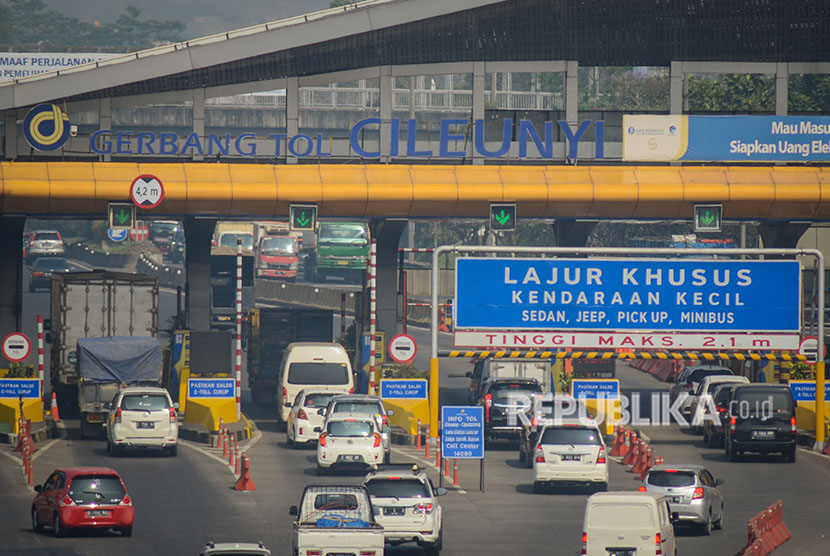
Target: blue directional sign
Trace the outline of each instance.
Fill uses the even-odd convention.
[[[232,379],[189,379],[188,384],[188,398],[235,398],[235,381]]]
[[[381,383],[381,397],[384,399],[427,399],[428,383],[426,379],[403,379],[397,380],[383,379]]]
[[[573,397],[577,399],[619,399],[620,396],[619,383],[618,379],[572,379],[572,387]]]
[[[795,401],[816,402],[816,381],[804,380],[806,381],[791,381],[789,384],[791,390]],[[825,383],[825,401],[830,401],[830,380]]]
[[[18,399],[21,395],[25,398],[40,398],[40,383],[39,379],[0,379],[0,398],[11,398]]]
[[[441,427],[442,458],[477,459],[484,459],[484,408],[480,406],[443,406],[442,410]]]
[[[129,228],[108,228],[108,238],[112,241],[116,242],[120,242],[124,240],[128,237],[129,232]]]
[[[463,258],[456,261],[456,329],[536,330],[691,331],[796,332],[800,330],[801,297],[800,264],[796,261],[623,259],[523,259]]]

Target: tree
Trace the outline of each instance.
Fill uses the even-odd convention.
[[[775,112],[775,76],[758,74],[727,74],[714,77],[695,75],[690,75],[688,81],[688,104],[690,112]]]

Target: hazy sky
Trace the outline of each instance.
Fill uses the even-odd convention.
[[[113,22],[126,6],[132,5],[141,10],[142,17],[164,20],[178,20],[187,24],[184,38],[189,39],[317,11],[328,8],[331,0],[111,0],[104,2],[97,0],[45,0],[50,9],[75,17],[87,22],[95,20],[102,22]]]

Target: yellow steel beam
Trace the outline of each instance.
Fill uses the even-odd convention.
[[[549,166],[278,165],[183,163],[33,162],[0,162],[0,214],[103,214],[109,201],[129,201],[129,184],[140,174],[153,174],[164,183],[165,199],[153,213],[173,215],[197,214],[221,217],[285,217],[290,202],[317,202],[320,216],[373,217],[486,217],[489,202],[517,202],[519,218],[691,218],[693,203],[723,202],[724,218],[830,220],[830,167],[787,167]]]

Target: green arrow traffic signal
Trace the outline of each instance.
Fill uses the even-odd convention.
[[[494,217],[498,223],[502,226],[503,226],[509,221],[511,217],[510,214],[506,214],[504,210],[502,209],[500,213],[500,214],[495,215]]]
[[[108,212],[109,228],[133,228],[135,223],[135,206],[131,203],[110,203],[108,206]]]
[[[309,224],[310,220],[310,219],[306,218],[306,213],[303,209],[300,216],[296,219],[296,223],[301,227],[305,227]]]
[[[316,226],[317,212],[317,205],[296,205],[292,204],[290,207],[290,227],[291,231],[305,231],[314,230]]]
[[[515,230],[515,226],[516,207],[515,203],[494,203],[490,205],[490,229],[495,230],[506,231]]]
[[[700,217],[701,222],[705,225],[707,226],[711,225],[714,221],[715,220],[715,216],[710,214],[711,213],[707,210],[705,214]]]

